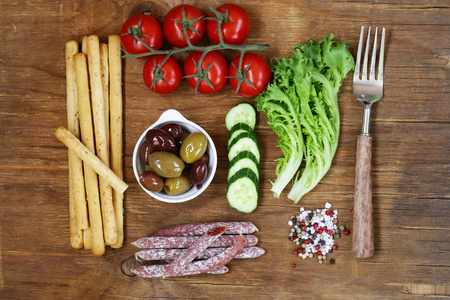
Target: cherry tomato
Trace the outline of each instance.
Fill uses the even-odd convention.
[[[174,46],[180,48],[188,46],[186,39],[182,31],[185,26],[187,35],[192,45],[196,44],[201,40],[205,33],[206,27],[204,16],[197,8],[191,5],[180,5],[171,9],[167,14],[163,23],[163,27],[164,35],[168,42]],[[183,9],[184,11],[184,17],[183,14]]]
[[[242,44],[246,39],[250,31],[251,24],[249,15],[241,6],[234,4],[226,4],[219,6],[216,10],[221,13],[224,14],[228,13],[227,20],[229,20],[222,23],[221,29],[222,31],[222,36],[225,43],[236,45]],[[219,44],[220,42],[218,31],[218,25],[217,21],[211,20],[207,20],[207,35],[211,42],[215,44]],[[215,18],[217,14],[212,13],[210,17]]]
[[[188,77],[188,76],[199,73],[198,67],[198,63],[202,55],[202,51],[194,51],[188,57],[184,65],[184,74],[189,85],[195,89],[197,86],[197,91],[204,94],[212,94],[222,89],[225,85],[227,81],[228,71],[228,65],[226,59],[217,51],[211,51],[206,54],[201,65],[201,73],[209,69],[206,74],[203,74],[203,78],[199,84],[197,83],[199,79],[196,77]],[[211,86],[207,83],[211,83]]]
[[[122,26],[120,34],[122,46],[127,53],[134,54],[140,54],[145,53],[150,51],[144,44],[134,38],[132,34],[135,34],[145,43],[153,49],[158,50],[162,47],[163,41],[163,33],[162,28],[158,21],[152,17],[147,15],[137,15],[127,20]]]
[[[242,83],[238,91],[238,80],[230,77],[235,76],[239,73],[237,72],[239,65],[240,55],[234,59],[230,65],[229,69],[230,83],[233,89],[243,96],[250,97],[254,97],[261,93],[267,86],[271,78],[271,71],[270,67],[268,63],[264,58],[257,54],[253,53],[245,53],[243,59],[241,69],[243,75],[245,75],[246,81],[250,82],[253,86],[253,87],[244,81]]]
[[[157,55],[152,55],[147,61],[144,66],[143,73],[144,81],[148,88],[155,92],[159,94],[167,94],[172,92],[178,87],[181,82],[182,78],[182,71],[180,66],[177,60],[171,56],[166,60],[159,70],[155,71],[161,64],[164,60],[167,55],[159,54]]]

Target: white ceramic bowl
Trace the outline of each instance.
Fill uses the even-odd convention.
[[[133,154],[133,169],[136,179],[146,193],[158,200],[169,203],[180,203],[193,199],[202,193],[210,184],[215,174],[217,167],[217,152],[214,143],[208,133],[202,128],[196,124],[188,120],[179,112],[173,109],[169,109],[162,114],[158,120],[143,132],[136,144]],[[193,186],[185,193],[177,195],[169,195],[164,192],[164,190],[160,192],[152,192],[144,188],[139,181],[140,174],[145,171],[145,166],[140,160],[139,155],[140,149],[144,142],[147,131],[151,129],[158,128],[164,124],[173,122],[179,124],[183,129],[189,131],[190,133],[195,132],[201,132],[207,137],[208,145],[206,152],[209,156],[208,171],[207,179],[198,190],[196,186]]]

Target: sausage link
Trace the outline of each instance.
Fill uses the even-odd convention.
[[[187,250],[183,249],[146,249],[136,253],[136,259],[140,261],[149,261],[160,260],[173,261],[179,256]],[[239,259],[256,258],[263,255],[266,251],[262,248],[258,247],[245,247],[234,259]],[[227,248],[207,248],[196,257],[196,259],[208,259],[215,255],[216,255],[225,250]]]
[[[197,239],[190,247],[179,256],[171,263],[167,267],[165,273],[165,277],[171,277],[180,272],[181,269],[188,264],[193,260],[201,253],[206,249],[215,241],[227,230],[227,226],[214,227],[216,228],[211,229],[202,236]]]
[[[132,271],[136,276],[146,278],[159,278],[164,277],[164,274],[167,268],[167,265],[151,265],[149,266],[141,266],[134,269]],[[222,266],[213,269],[205,273],[212,274],[224,274],[228,272],[229,270],[226,266]]]
[[[142,249],[167,248],[189,248],[194,242],[201,237],[195,236],[190,237],[144,237],[139,239],[132,243],[135,246]],[[237,235],[222,235],[215,241],[209,247],[229,247],[233,244],[234,240]],[[254,235],[243,235],[247,241],[246,247],[254,246],[258,243],[258,238]]]
[[[148,236],[162,236],[166,237],[187,236],[200,236],[204,234],[209,230],[216,227],[221,226],[225,226],[229,229],[223,234],[251,234],[258,230],[254,224],[250,222],[211,222],[209,223],[202,223],[188,224],[180,225],[169,228],[163,229],[158,231]]]
[[[201,261],[193,262],[187,265],[178,272],[173,276],[179,276],[194,275],[208,272],[220,267],[224,266],[236,256],[240,252],[241,252],[245,245],[245,238],[242,236],[233,236],[234,241],[232,245],[224,251],[217,255],[212,257],[209,259]],[[167,267],[166,265],[151,265],[147,266],[139,266],[132,271],[139,277],[152,278],[159,277],[163,276]]]

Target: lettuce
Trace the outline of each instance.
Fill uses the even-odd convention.
[[[277,198],[292,179],[292,187],[287,197],[297,202],[307,193],[313,189],[325,175],[330,167],[337,148],[340,128],[340,120],[337,96],[341,85],[348,72],[354,68],[354,62],[353,58],[347,49],[348,42],[344,43],[333,41],[334,36],[330,35],[318,43],[312,40],[309,44],[293,46],[292,56],[276,59],[271,64],[273,78],[267,89],[255,98],[258,110],[266,114],[268,124],[279,138],[278,147],[282,150],[283,157],[277,159],[276,180],[272,184],[272,190]]]

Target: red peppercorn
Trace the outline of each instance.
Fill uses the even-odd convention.
[[[322,228],[318,228],[317,231],[320,235],[321,234],[323,233],[323,229]]]
[[[296,266],[295,262],[292,266],[294,269]]]
[[[332,247],[333,250],[337,250],[338,249],[338,245],[334,244]]]
[[[318,223],[314,223],[313,226],[314,230],[317,230],[318,226],[319,226]]]
[[[317,252],[318,255],[322,255],[322,251],[320,250],[318,251]]]
[[[311,242],[311,240],[310,239],[306,239],[305,242],[305,244],[310,244]]]
[[[325,231],[329,230],[328,229],[327,226],[324,226],[323,229]]]
[[[298,254],[298,250],[297,249],[293,249],[293,252],[296,256]]]
[[[302,226],[301,229],[302,231],[306,231],[307,227],[306,226]]]
[[[345,235],[349,235],[350,233],[351,232],[347,229],[345,230],[344,230],[343,234]]]
[[[300,246],[297,250],[297,254],[302,254],[303,250],[302,246],[301,248]]]
[[[354,213],[353,209],[351,209],[350,212],[351,215],[355,214]]]
[[[315,248],[317,250],[319,250],[320,249],[320,245],[316,245]]]
[[[305,223],[306,222],[302,221],[301,220],[300,225],[304,226],[302,225],[305,225]]]

